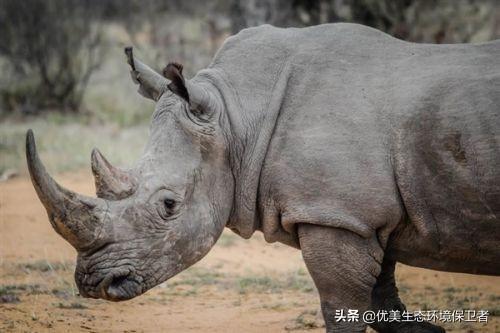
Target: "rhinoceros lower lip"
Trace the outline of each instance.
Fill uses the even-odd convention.
[[[100,297],[107,300],[114,301],[122,301],[127,300],[133,298],[141,293],[141,286],[133,276],[131,273],[125,273],[123,274],[110,274],[104,278],[99,287],[100,291]]]

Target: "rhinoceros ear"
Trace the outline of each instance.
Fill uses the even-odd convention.
[[[170,62],[163,70],[163,75],[172,82],[167,86],[171,91],[185,100],[190,104],[191,110],[196,110],[197,114],[209,114],[214,107],[215,100],[211,94],[203,87],[191,80],[185,80],[182,74],[183,67],[180,63]]]
[[[213,95],[210,94],[209,91],[194,80],[185,80],[182,74],[183,67],[180,63],[170,62],[163,70],[163,75],[172,82],[167,86],[171,91],[182,98],[189,103],[190,109],[196,116],[203,115],[210,115],[211,113],[216,107],[217,102]]]
[[[126,54],[128,63],[132,69],[131,72],[132,79],[134,83],[139,84],[139,93],[145,97],[157,101],[162,94],[168,89],[169,81],[152,69],[138,60],[134,58],[133,53],[132,47],[125,48],[125,54]]]
[[[182,74],[183,67],[180,63],[170,62],[163,70],[163,75],[172,82],[167,86],[171,91],[184,99],[189,103],[190,101],[190,97],[188,91],[186,87],[184,78]]]

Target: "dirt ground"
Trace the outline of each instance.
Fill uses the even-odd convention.
[[[210,254],[193,267],[132,301],[116,303],[78,297],[73,278],[75,251],[53,231],[28,179],[21,177],[0,183],[0,332],[245,332],[322,332],[321,322],[315,314],[319,306],[317,293],[306,271],[299,251],[279,244],[267,244],[259,234],[249,240],[244,240],[226,230]],[[441,323],[449,332],[500,332],[500,277],[444,273],[399,265],[397,272],[397,281],[403,299],[410,310],[485,309],[490,312],[487,324],[471,323]],[[77,191],[89,194],[93,193],[93,183],[89,172],[78,172],[57,177],[62,184]]]

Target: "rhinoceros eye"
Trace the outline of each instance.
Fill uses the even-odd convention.
[[[156,211],[159,216],[163,219],[168,219],[174,215],[178,214],[180,203],[182,202],[181,197],[177,195],[173,192],[165,189],[160,189],[152,195],[148,201],[149,201],[151,205]]]
[[[164,219],[168,219],[170,217],[175,214],[176,208],[176,204],[177,204],[175,200],[170,198],[165,198],[167,199],[163,199],[158,208],[158,212],[160,216]]]
[[[164,200],[164,204],[166,209],[169,210],[173,210],[175,208],[176,202],[175,200],[167,198],[167,199]]]

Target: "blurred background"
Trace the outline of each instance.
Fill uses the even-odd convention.
[[[52,230],[27,174],[24,147],[26,129],[33,128],[41,156],[48,169],[60,183],[77,192],[90,195],[95,193],[90,168],[90,151],[97,146],[114,165],[127,165],[138,158],[148,136],[148,125],[155,103],[141,97],[131,80],[123,51],[124,46],[133,45],[136,56],[158,71],[170,61],[183,62],[186,78],[209,65],[214,54],[227,37],[247,27],[268,23],[282,27],[301,27],[330,22],[355,22],[371,26],[404,40],[429,43],[476,43],[500,38],[500,0],[217,0],[209,1],[179,0],[0,0],[0,332],[7,332],[259,332],[324,332],[316,290],[298,251],[280,244],[266,244],[259,232],[248,241],[226,230],[210,253],[199,263],[142,296],[124,303],[113,303],[79,297],[74,281],[75,250]],[[500,277],[447,273],[414,268],[398,264],[397,281],[401,296],[410,310],[455,309],[488,309],[489,323],[462,322],[446,323],[447,332],[500,332]]]
[[[401,39],[416,42],[443,43],[482,42],[500,37],[500,18],[499,1],[489,0],[280,0],[215,0],[211,1],[179,0],[0,0],[0,178],[5,179],[24,172],[24,135],[27,128],[33,128],[38,138],[41,151],[50,171],[67,171],[87,165],[91,147],[98,146],[116,164],[128,164],[137,157],[147,137],[147,124],[154,107],[153,103],[140,97],[131,81],[123,53],[123,46],[134,45],[138,57],[158,70],[172,60],[183,62],[186,76],[190,77],[209,64],[215,52],[227,37],[247,27],[268,23],[282,27],[301,27],[330,22],[356,22],[374,27]]]

